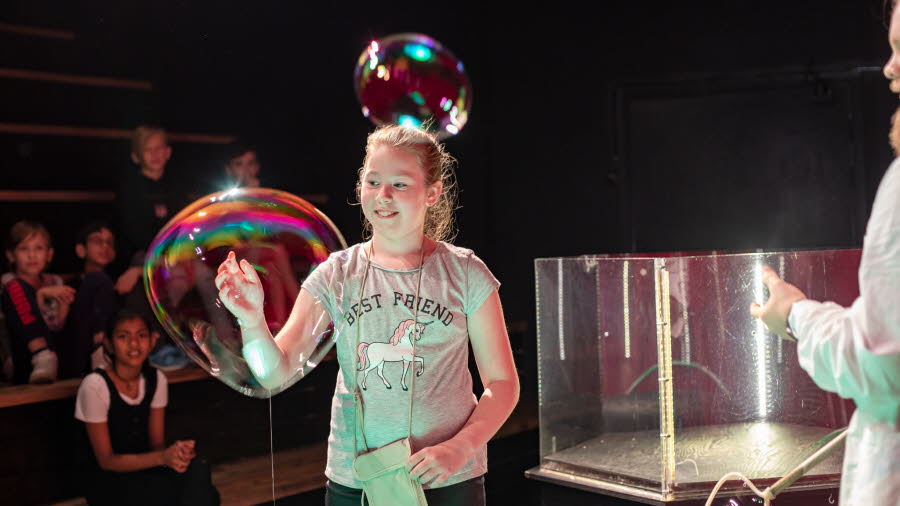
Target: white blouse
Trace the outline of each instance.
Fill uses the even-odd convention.
[[[102,423],[107,422],[107,417],[110,405],[110,393],[106,381],[99,373],[92,372],[83,379],[77,394],[75,408],[75,418],[88,423]],[[161,408],[166,406],[168,401],[167,382],[165,374],[157,368],[157,387],[150,405],[151,408]],[[131,398],[119,393],[120,398],[129,405],[138,405],[144,400],[146,379],[141,374],[137,398]]]

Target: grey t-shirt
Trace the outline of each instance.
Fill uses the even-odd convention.
[[[462,428],[477,404],[468,367],[468,345],[467,316],[476,310],[500,284],[482,261],[470,250],[439,242],[434,252],[425,259],[422,274],[418,317],[420,332],[414,364],[409,362],[418,269],[404,271],[387,269],[372,262],[360,303],[359,292],[366,268],[365,243],[334,253],[307,278],[302,286],[324,305],[335,324],[335,337],[340,368],[332,405],[326,476],[337,484],[361,489],[352,472],[355,411],[353,399],[354,381],[360,381],[363,397],[366,442],[371,450],[407,436],[410,395],[413,374],[419,373],[415,380],[412,433],[412,452],[441,443],[453,437]],[[443,487],[482,475],[487,471],[486,447],[482,447]],[[358,431],[357,448],[364,450],[362,437]],[[357,327],[360,323],[360,346],[356,347]]]

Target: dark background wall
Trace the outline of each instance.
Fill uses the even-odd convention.
[[[356,209],[347,206],[369,124],[361,115],[351,84],[352,66],[369,39],[401,31],[422,31],[445,43],[466,65],[476,93],[470,123],[447,146],[460,160],[458,171],[462,190],[458,243],[472,247],[489,262],[505,285],[504,295],[510,320],[529,320],[533,257],[646,250],[859,246],[863,223],[878,180],[890,157],[885,141],[892,100],[876,69],[888,54],[880,1],[834,1],[608,2],[590,8],[564,4],[533,6],[467,2],[440,3],[146,2],[7,2],[0,12],[4,21],[73,30],[79,37],[63,50],[35,48],[35,43],[6,36],[5,65],[48,65],[68,72],[149,79],[158,91],[116,118],[101,116],[116,108],[87,97],[73,121],[88,125],[97,118],[127,129],[142,121],[159,122],[171,130],[231,134],[247,138],[259,145],[265,183],[298,193],[325,192],[331,197],[325,208],[351,240],[360,236]],[[849,201],[853,222],[836,235],[826,222],[797,230],[783,223],[793,221],[813,224],[818,216],[833,218],[822,205],[833,198]],[[176,143],[171,169],[200,186],[216,169],[216,160],[186,159]],[[698,174],[709,180],[702,203],[718,213],[700,212],[656,198],[668,189],[694,201],[700,190],[688,182]],[[57,161],[41,167],[43,175],[70,171],[80,160]],[[119,165],[95,169],[111,175],[127,166],[127,146],[118,143]],[[80,183],[89,188],[109,188],[109,178],[99,176]],[[815,182],[821,178],[854,180],[856,187]],[[791,103],[794,111],[775,117],[759,107],[777,111]],[[760,217],[736,221],[743,234],[726,233],[740,215]],[[694,100],[675,104],[674,97],[687,95]],[[686,241],[698,228],[711,231]],[[813,123],[819,125],[819,135],[806,132]],[[656,229],[649,213],[663,217]],[[817,173],[807,166],[828,166]],[[717,131],[717,137],[694,136]]]
[[[326,193],[330,200],[322,206],[352,242],[361,235],[357,208],[348,205],[370,123],[361,114],[350,79],[357,56],[371,38],[404,31],[424,32],[445,43],[465,64],[474,87],[474,105],[467,127],[447,145],[459,160],[460,200],[458,244],[473,248],[501,278],[508,321],[517,323],[525,342],[533,342],[533,259],[538,257],[635,251],[858,247],[878,180],[892,157],[885,139],[895,102],[879,72],[888,53],[881,0],[681,2],[604,2],[590,6],[562,3],[533,5],[490,2],[119,2],[99,0],[84,2],[5,2],[0,11],[1,21],[72,30],[78,38],[64,43],[3,34],[1,66],[150,80],[153,93],[111,91],[101,95],[4,81],[5,121],[130,128],[147,120],[177,131],[235,135],[257,143],[263,165],[263,183],[297,193]],[[0,134],[3,189],[49,188],[107,190],[128,165],[126,140],[86,140],[69,149],[70,139]],[[219,164],[216,149],[175,143],[170,170],[198,192],[210,188]],[[2,202],[4,224],[28,215],[58,216],[58,206]],[[104,205],[70,205],[66,220],[109,211]],[[55,268],[64,271],[75,264],[60,255]]]

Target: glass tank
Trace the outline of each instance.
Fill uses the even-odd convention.
[[[795,343],[782,341],[749,313],[751,302],[762,302],[769,296],[759,273],[766,264],[813,299],[849,305],[858,295],[857,273],[861,249],[780,253],[722,254],[671,254],[636,257],[603,255],[535,260],[540,432],[540,465],[526,473],[531,478],[651,503],[661,503],[707,497],[715,483],[727,472],[740,471],[762,489],[786,474],[826,442],[830,434],[849,423],[854,403],[819,389],[798,365]],[[794,484],[789,491],[837,487],[843,454],[841,447]],[[728,482],[720,496],[748,492],[739,481]]]

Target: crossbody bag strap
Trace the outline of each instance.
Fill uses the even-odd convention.
[[[412,426],[413,404],[415,388],[415,384],[417,375],[416,352],[416,344],[419,338],[418,315],[420,305],[419,301],[422,273],[424,269],[424,255],[425,245],[424,239],[421,250],[419,271],[417,277],[416,290],[414,302],[414,317],[412,343],[411,382],[410,389],[409,414],[408,419],[408,433],[407,437],[411,439],[412,433]]]
[[[419,338],[418,323],[419,299],[421,284],[422,272],[424,268],[424,255],[425,245],[424,240],[420,252],[420,263],[417,275],[416,290],[414,302],[414,311],[412,345],[412,360],[411,364],[412,370],[408,419],[408,432],[407,437],[411,439],[412,431],[412,419],[416,372],[416,342]],[[365,437],[364,426],[364,409],[362,395],[359,386],[359,368],[354,365],[354,403],[355,407],[354,440],[354,452],[355,456],[359,455],[357,443],[357,426],[362,437],[365,452],[369,450]],[[361,341],[361,328],[362,322],[360,315],[361,303],[371,264],[371,255],[363,248],[366,258],[366,265],[363,280],[360,286],[355,314],[357,324],[356,341],[353,350],[354,354],[358,349]]]
[[[359,368],[354,363],[354,390],[353,394],[355,410],[354,413],[354,455],[359,456],[358,447],[357,430],[362,435],[363,443],[366,453],[368,448],[363,427],[364,420],[362,394],[360,390],[358,377],[359,373]],[[354,358],[360,344],[361,329],[362,321],[360,317],[361,302],[370,267],[369,255],[366,253],[366,266],[362,283],[361,283],[357,302],[355,314],[357,326],[355,345],[351,352]],[[365,254],[365,249],[363,246],[363,251]]]

